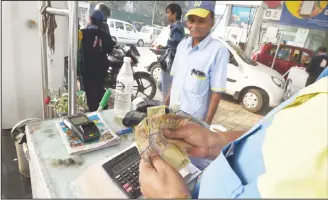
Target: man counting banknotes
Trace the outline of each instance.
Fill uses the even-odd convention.
[[[211,163],[205,170],[193,190],[189,191],[183,179],[176,169],[159,155],[154,154],[149,157],[150,165],[142,158],[139,168],[140,173],[139,178],[142,193],[147,198],[216,198],[323,198],[328,199],[328,122],[328,77],[323,77],[316,82],[302,89],[295,95],[274,109],[246,133],[242,131],[222,132],[213,132],[187,119],[171,115],[165,115],[159,119],[164,133],[164,137],[190,155],[196,157],[211,159]],[[175,122],[174,126],[163,122],[163,118],[167,121]]]

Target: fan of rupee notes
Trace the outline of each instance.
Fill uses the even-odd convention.
[[[165,137],[164,133],[164,129],[174,129],[179,127],[183,121],[187,118],[172,114],[165,114],[165,105],[161,106],[149,107],[147,110],[147,118],[143,119],[135,129],[135,135],[136,139],[137,147],[142,158],[148,165],[152,166],[150,155],[154,153],[160,155],[163,160],[177,170],[179,170],[187,166],[190,162],[188,155],[180,147],[187,144],[181,141],[177,140],[172,140]]]

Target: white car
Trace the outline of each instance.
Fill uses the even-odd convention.
[[[140,34],[143,35],[144,40],[146,44],[151,44],[160,34],[162,30],[159,28],[154,27],[150,26],[143,26],[140,30]]]
[[[285,81],[281,74],[274,70],[258,62],[254,61],[250,58],[236,45],[232,42],[217,38],[219,41],[227,47],[230,53],[230,58],[228,66],[226,93],[233,96],[235,100],[239,100],[245,109],[254,113],[258,112],[267,106],[274,107],[278,106],[281,103],[284,92],[285,85]]]
[[[236,45],[233,42],[225,41],[221,38],[214,37],[227,47],[230,53],[230,58],[228,66],[227,79],[227,86],[226,93],[233,96],[234,99],[239,100],[245,109],[254,113],[261,111],[265,106],[275,107],[281,103],[284,92],[285,84],[284,78],[276,71],[262,64],[252,60]],[[151,73],[153,77],[161,77],[160,76],[160,67],[156,64],[153,63],[148,69]],[[156,42],[157,45],[163,45],[165,40],[161,37],[161,41]],[[160,81],[159,78],[156,79]]]
[[[114,19],[107,19],[107,21],[112,38],[115,42],[127,44],[136,44],[141,47],[144,46],[146,38],[135,29],[132,24],[129,23],[125,21]]]

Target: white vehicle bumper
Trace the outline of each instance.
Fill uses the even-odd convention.
[[[269,90],[271,91],[267,91],[269,96],[269,106],[271,107],[275,107],[277,106],[282,102],[284,93],[284,89],[280,88],[276,86],[276,88],[274,89]]]

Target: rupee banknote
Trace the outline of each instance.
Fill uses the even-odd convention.
[[[190,117],[183,116],[172,114],[169,114],[161,116],[160,123],[161,121],[160,128],[161,129],[170,129],[172,130],[180,128],[185,123],[191,119]],[[172,143],[179,147],[181,148],[179,149],[187,149],[192,147],[191,145],[187,143],[182,140],[178,139],[169,139],[165,137],[164,137],[163,141],[164,140],[170,143]]]
[[[148,165],[152,166],[149,155],[153,152],[152,146],[150,145],[149,140],[149,128],[147,124],[147,120],[146,118],[142,120],[135,129],[135,131],[136,145],[139,152],[139,153],[143,159]]]
[[[144,134],[145,127],[145,123],[143,120],[136,129],[136,140],[138,149],[144,154],[141,154],[142,158],[149,164],[150,160],[149,156],[152,151],[156,151],[158,155],[160,155],[162,159],[173,167],[177,170],[183,168],[191,162],[187,154],[183,151],[176,145],[168,140],[164,135],[164,130],[162,127],[174,128],[178,126],[180,122],[176,122],[181,118],[173,118],[176,120],[169,121],[171,120],[164,121],[165,119],[165,106],[154,106],[156,107],[151,107],[147,109],[147,126],[149,131],[148,134]],[[137,138],[138,137],[145,136],[148,135],[148,142],[143,138]],[[147,150],[142,151],[146,148]],[[148,145],[151,147],[146,147]],[[141,131],[141,133],[137,132]]]

